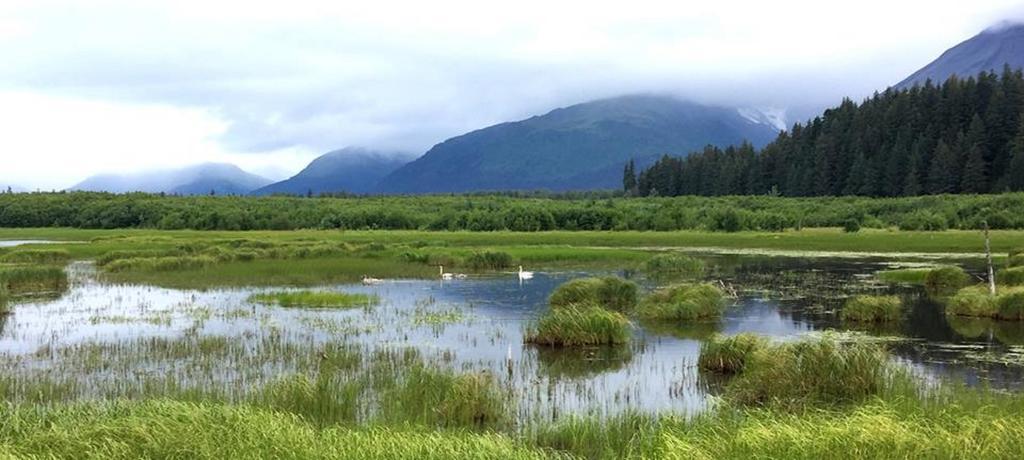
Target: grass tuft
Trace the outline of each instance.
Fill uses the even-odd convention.
[[[841,319],[845,321],[864,322],[890,322],[897,321],[901,318],[903,307],[902,300],[897,296],[882,296],[860,295],[848,299],[841,313]]]
[[[688,321],[720,317],[725,309],[725,297],[721,290],[716,286],[706,283],[700,284],[686,284],[671,286],[659,289],[644,298],[637,309],[636,315],[641,318],[651,320],[681,320]]]
[[[702,343],[698,364],[701,370],[725,374],[735,374],[742,371],[753,353],[767,346],[768,342],[766,338],[750,333],[742,333],[730,337],[716,336],[709,340]]]
[[[582,278],[571,280],[559,286],[550,296],[549,302],[552,307],[564,307],[580,305],[596,305],[608,309],[621,312],[628,312],[636,307],[638,296],[638,286],[631,281],[609,276],[597,278]]]
[[[969,283],[970,277],[962,268],[954,266],[946,266],[931,270],[925,276],[924,282],[926,290],[929,294],[940,297],[949,296],[954,294]]]
[[[559,308],[553,308],[528,328],[524,338],[524,342],[540,345],[562,347],[621,344],[629,342],[631,326],[627,318],[620,313],[595,306],[568,306]]]
[[[379,297],[375,295],[320,291],[277,291],[273,292],[254,294],[249,297],[248,302],[278,305],[284,307],[335,308],[352,308],[376,305],[379,301]]]
[[[1024,267],[1014,267],[1000,270],[997,275],[997,281],[1001,284],[1012,286],[1024,285]]]
[[[656,255],[648,260],[643,264],[642,269],[649,277],[656,279],[690,279],[702,277],[705,269],[705,265],[701,260],[678,253],[665,253]]]

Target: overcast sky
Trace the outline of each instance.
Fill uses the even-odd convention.
[[[223,160],[277,180],[297,171],[318,154],[349,145],[420,152],[449,137],[502,121],[518,119],[577,102],[636,92],[664,92],[715,105],[780,108],[830,106],[845,96],[860,99],[901,80],[951,46],[1004,19],[1024,19],[1020,0],[826,1],[817,0],[662,2],[635,0],[604,6],[592,1],[453,2],[331,1],[90,1],[1,0],[0,13],[0,184],[46,189],[67,187],[94,173],[135,171]]]

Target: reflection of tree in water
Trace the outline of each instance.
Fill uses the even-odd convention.
[[[691,340],[704,341],[722,330],[722,322],[718,320],[690,322],[685,323],[670,321],[641,321],[640,324],[647,333],[654,335],[667,336],[685,340]]]
[[[539,372],[553,379],[573,379],[590,377],[598,374],[620,370],[631,362],[635,351],[632,345],[621,345],[619,346],[605,346],[578,348],[564,348],[540,346],[532,347],[536,350],[539,366]]]
[[[989,341],[994,340],[1005,346],[1017,346],[1024,345],[1024,322],[1018,321],[1007,321],[985,318],[951,317],[947,320],[952,329],[963,338],[972,340]]]

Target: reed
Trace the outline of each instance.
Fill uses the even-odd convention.
[[[666,253],[653,256],[642,265],[642,270],[650,277],[656,279],[687,279],[698,278],[703,275],[705,268],[705,264],[701,260],[678,253]]]
[[[70,259],[70,252],[63,249],[18,249],[0,256],[0,262],[7,263],[32,264],[62,264],[66,262]]]
[[[5,288],[9,296],[20,294],[47,291],[60,291],[66,289],[68,285],[67,275],[62,267],[52,266],[36,266],[15,265],[11,266],[0,266],[0,285]]]

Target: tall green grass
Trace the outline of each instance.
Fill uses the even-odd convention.
[[[1003,286],[998,288],[996,297],[989,294],[988,286],[972,286],[961,290],[951,298],[946,306],[946,314],[954,316],[979,317],[1014,319],[1018,319],[1019,315],[1014,312],[1021,299],[1020,295],[1024,292],[1024,287],[1009,287]]]
[[[5,263],[44,264],[62,264],[66,262],[70,259],[70,252],[63,249],[18,249],[0,256],[0,262]]]
[[[726,374],[734,374],[743,371],[752,354],[768,345],[767,339],[758,335],[749,333],[744,333],[727,337],[717,336],[702,343],[698,363],[700,369],[708,371]]]
[[[539,345],[569,347],[577,346],[622,344],[629,341],[631,326],[627,318],[620,313],[595,306],[582,305],[552,308],[543,316],[528,327],[524,337],[525,342]]]
[[[720,317],[724,311],[726,306],[724,293],[717,286],[707,283],[700,284],[686,284],[671,286],[659,289],[648,295],[641,301],[636,311],[636,315],[641,318],[651,320],[677,320],[688,321]]]
[[[781,343],[754,350],[746,359],[740,373],[725,388],[725,398],[731,402],[743,406],[769,407],[786,411],[822,407],[833,407],[858,403],[893,392],[902,391],[911,386],[909,377],[895,369],[884,349],[876,343],[861,341],[843,341],[831,336],[808,338],[793,342]]]
[[[10,266],[0,266],[0,286],[4,287],[9,295],[46,291],[60,291],[67,288],[68,282],[67,275],[62,267],[45,265],[37,266],[14,265]]]
[[[901,299],[897,296],[886,296],[858,295],[847,300],[840,314],[841,319],[845,321],[864,322],[868,323],[881,322],[893,322],[897,321],[902,317],[903,311],[903,304]]]
[[[604,277],[581,278],[568,281],[559,286],[554,290],[549,299],[550,306],[558,308],[579,305],[594,305],[620,312],[629,312],[636,306],[638,297],[638,288],[635,283],[621,278],[608,276]]]
[[[334,308],[350,308],[376,305],[380,300],[378,296],[366,294],[322,291],[277,291],[272,292],[253,294],[247,300],[254,303],[278,305],[284,307]]]

